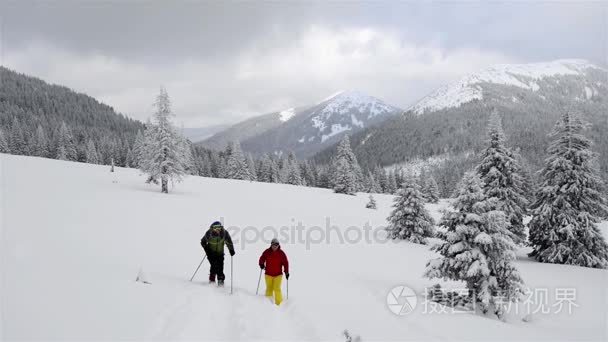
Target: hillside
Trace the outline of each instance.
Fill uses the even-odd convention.
[[[434,166],[445,196],[449,193],[464,171],[475,162],[474,156],[484,145],[487,120],[491,112],[495,110],[501,116],[509,144],[523,156],[531,171],[538,170],[545,157],[545,150],[550,140],[549,134],[560,115],[566,110],[579,112],[593,127],[586,133],[595,143],[594,149],[599,155],[599,164],[603,177],[608,180],[608,140],[604,137],[608,128],[608,71],[582,61],[565,60],[546,63],[521,65],[497,66],[465,77],[458,82],[441,88],[427,96],[400,116],[358,133],[350,139],[359,161],[363,167],[371,168],[377,165],[387,166],[432,158],[443,161]],[[326,162],[333,153],[333,147],[318,154],[315,158],[318,162]]]
[[[181,129],[182,132],[187,139],[194,143],[202,141],[219,132],[224,130],[230,126],[227,125],[215,125],[211,126],[194,128],[185,128]]]
[[[168,195],[161,194],[157,187],[144,184],[144,178],[134,169],[118,168],[112,173],[104,166],[0,154],[0,192],[1,218],[0,263],[1,340],[10,340],[305,340],[344,341],[343,329],[365,340],[546,340],[588,340],[605,341],[608,337],[605,324],[608,318],[604,299],[608,275],[606,270],[536,263],[525,257],[528,248],[519,249],[517,265],[527,286],[534,290],[547,291],[547,301],[521,302],[503,322],[491,316],[468,312],[430,312],[422,295],[425,288],[437,283],[421,277],[426,261],[435,255],[426,247],[405,242],[387,243],[380,239],[392,201],[392,196],[377,194],[378,210],[366,210],[367,195],[348,196],[333,194],[330,190],[209,178],[189,177]],[[303,236],[309,239],[300,241],[294,229],[283,228],[279,237],[290,260],[289,298],[278,308],[256,293],[259,270],[256,260],[268,243],[256,238],[271,227],[293,227],[299,222],[304,226]],[[193,283],[188,281],[203,256],[199,241],[209,224],[220,217],[228,227],[249,227],[245,236],[232,232],[238,250],[234,260],[234,293],[230,295],[230,257],[226,259],[227,288],[214,288],[205,283],[209,263],[203,264]],[[387,304],[390,291],[397,285],[407,285],[417,293],[415,311],[402,316],[393,314]],[[569,314],[566,303],[559,314],[556,290],[576,289],[575,306]],[[358,230],[346,227],[362,227],[367,221],[378,233],[379,240],[356,239]],[[527,322],[521,321],[527,311],[538,309],[542,303],[550,312],[533,314]],[[319,239],[326,226],[326,218],[331,221],[330,240]],[[448,202],[428,206],[435,218]],[[134,281],[141,268],[151,284]],[[346,235],[345,243],[339,243],[338,232]],[[445,283],[442,285],[460,288],[463,284]],[[288,232],[294,232],[293,241],[285,237]],[[608,226],[604,221],[603,230],[607,234]]]
[[[372,127],[398,114],[401,110],[376,98],[357,91],[348,91],[339,93],[326,99],[319,103],[301,110],[296,110],[283,124],[242,141],[243,149],[258,155],[265,153],[281,154],[293,151],[298,158],[306,158],[338,141],[346,134],[353,134],[368,127]]]
[[[12,148],[10,152],[15,154],[36,155],[52,158],[56,157],[56,151],[61,127],[64,122],[70,132],[72,142],[76,148],[76,155],[71,159],[81,161],[85,160],[86,145],[89,140],[93,141],[103,163],[109,163],[112,157],[118,165],[126,165],[128,152],[138,130],[144,130],[144,125],[140,122],[129,118],[117,112],[111,107],[102,103],[87,95],[76,92],[66,87],[46,83],[42,80],[15,72],[0,66],[0,131]]]
[[[251,118],[230,126],[218,132],[198,143],[197,145],[218,151],[223,149],[232,141],[243,141],[277,127],[283,123],[281,112],[275,112]]]

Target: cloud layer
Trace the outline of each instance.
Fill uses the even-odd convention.
[[[203,3],[168,5],[154,3],[122,5],[99,3],[88,6],[66,6],[60,3],[26,7],[5,8],[0,36],[3,54],[2,65],[89,94],[130,116],[142,120],[150,116],[152,103],[160,85],[165,85],[172,98],[178,122],[191,127],[235,122],[254,115],[317,102],[338,90],[355,89],[383,99],[396,106],[407,107],[438,86],[495,63],[534,62],[546,59],[581,57],[598,62],[596,46],[606,40],[605,7],[592,4],[577,7],[558,5],[550,8],[518,5],[490,8],[503,11],[501,17],[479,4],[443,5],[438,4],[398,6],[380,2],[373,6],[368,3],[357,6],[337,3],[325,6],[319,3],[284,5],[265,3],[253,7],[250,3],[231,3],[231,7]],[[586,34],[577,40],[568,38],[572,32]],[[571,30],[565,27],[569,22],[577,24]],[[566,32],[559,41],[560,31]]]

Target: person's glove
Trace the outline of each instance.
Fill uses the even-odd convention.
[[[235,251],[233,250],[229,252],[231,256],[234,256],[235,255]]]
[[[260,264],[259,266],[263,271],[265,268],[266,267],[262,264]]]
[[[286,280],[287,279],[289,279],[290,275],[289,273],[285,273]]]

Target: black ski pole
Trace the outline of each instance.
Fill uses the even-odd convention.
[[[256,290],[256,295],[258,295],[259,287],[262,273],[262,269],[260,269],[259,279],[258,280],[258,284]]]
[[[194,273],[190,280],[192,283],[192,281],[199,269],[206,258],[207,256],[205,255],[201,262]]]
[[[233,257],[231,254],[231,283],[230,294],[234,293],[233,292]]]
[[[286,298],[288,301],[289,295],[289,280],[290,279],[286,278],[287,282],[287,294]]]

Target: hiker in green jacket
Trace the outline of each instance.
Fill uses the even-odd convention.
[[[225,277],[223,272],[224,264],[224,246],[227,246],[231,256],[235,256],[235,252],[232,240],[229,233],[224,228],[220,221],[213,222],[209,229],[201,240],[201,245],[205,251],[210,264],[209,283],[215,283],[216,275],[218,280],[218,286],[223,286]]]

